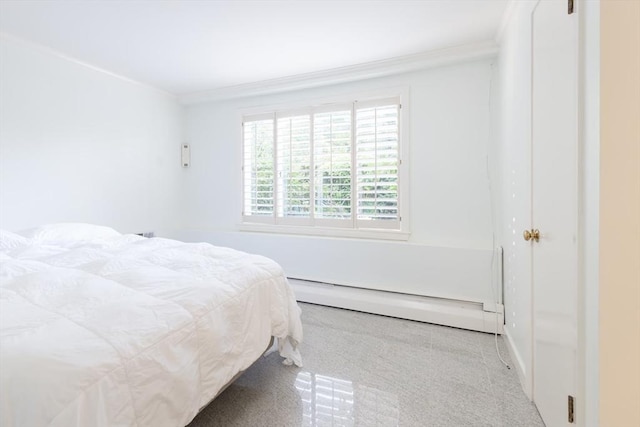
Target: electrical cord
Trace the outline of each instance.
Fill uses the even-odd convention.
[[[494,269],[496,260],[496,224],[493,192],[490,168],[490,158],[489,160],[490,145],[492,138],[492,121],[493,117],[492,104],[492,97],[494,70],[494,63],[489,64],[491,70],[489,84],[489,92],[488,96],[489,100],[489,133],[486,145],[486,171],[489,193],[489,197],[491,217],[492,243],[491,248],[492,252],[490,269],[491,275],[490,286],[493,300],[496,305],[496,312],[495,316],[496,322],[496,326],[494,334],[494,338],[496,353],[498,358],[507,369],[512,369],[509,365],[503,358],[500,352],[498,342],[499,316],[497,310],[498,300],[493,282],[495,271]]]

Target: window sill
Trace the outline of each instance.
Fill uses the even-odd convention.
[[[335,237],[365,239],[402,241],[406,241],[410,238],[410,233],[398,230],[378,229],[353,229],[326,227],[316,227],[294,226],[266,224],[252,223],[242,223],[238,225],[239,231],[254,232],[260,232],[276,234],[287,234],[326,237]]]

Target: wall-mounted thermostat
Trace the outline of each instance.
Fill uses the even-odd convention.
[[[189,144],[182,144],[181,147],[181,153],[182,167],[186,167],[185,168],[190,166],[190,148]]]

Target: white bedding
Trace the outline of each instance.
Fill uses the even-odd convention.
[[[132,235],[123,235],[103,227],[64,224],[31,230],[25,237],[6,232],[0,233],[0,426],[64,426],[184,426],[240,371],[244,370],[260,356],[274,335],[278,339],[280,352],[286,363],[302,364],[296,347],[302,338],[300,311],[280,267],[270,259],[208,244],[188,244],[161,238],[148,239]]]

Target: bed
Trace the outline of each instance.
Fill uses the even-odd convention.
[[[4,231],[0,233],[0,426],[155,426],[183,427],[240,373],[260,357],[274,336],[284,364],[302,365],[298,345],[302,339],[300,310],[281,268],[270,259],[204,243],[185,243],[173,240],[121,234],[110,228],[86,224],[55,224],[40,227],[18,234]]]

